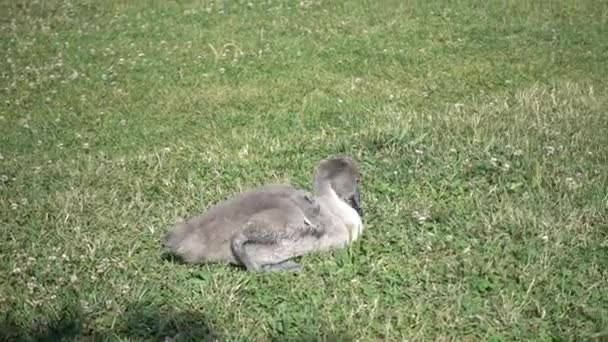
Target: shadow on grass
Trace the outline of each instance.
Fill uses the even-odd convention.
[[[162,261],[167,262],[185,265],[187,264],[183,261],[183,259],[168,251],[163,251],[161,255],[161,260],[164,260]]]
[[[174,311],[159,307],[149,303],[138,303],[128,306],[122,314],[117,313],[116,322],[111,329],[97,331],[87,325],[87,318],[78,305],[67,303],[59,310],[56,318],[45,318],[27,322],[18,320],[9,313],[0,318],[0,341],[101,341],[122,339],[129,340],[164,341],[212,341],[221,340],[210,328],[205,317],[198,313],[185,311],[181,312]]]
[[[307,342],[351,342],[355,339],[347,335],[323,334],[318,335],[304,336],[291,337],[287,336],[276,336],[270,339],[275,342],[284,341]]]
[[[196,264],[196,265],[186,263],[183,259],[169,252],[163,252],[160,258],[165,262],[190,267],[201,267],[210,266],[225,267],[233,269],[237,272],[245,272],[247,271],[245,267],[241,265],[234,264],[221,262],[212,262]]]

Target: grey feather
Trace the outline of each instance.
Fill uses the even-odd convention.
[[[335,157],[322,160],[313,175],[315,195],[286,184],[271,184],[244,192],[231,199],[216,204],[200,215],[178,224],[166,234],[162,241],[163,246],[182,258],[186,263],[221,262],[243,265],[249,270],[258,271],[297,270],[297,263],[287,262],[290,258],[313,252],[340,248],[351,242],[360,233],[362,226],[359,215],[358,180],[359,174],[352,159],[344,157]]]

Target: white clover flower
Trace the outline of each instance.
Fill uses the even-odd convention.
[[[413,218],[414,218],[421,224],[425,222],[430,219],[430,216],[426,213],[422,213],[418,211],[414,211],[412,214]]]
[[[565,180],[566,185],[570,190],[574,190],[580,187],[581,185],[580,183],[576,181],[573,177],[566,177]]]

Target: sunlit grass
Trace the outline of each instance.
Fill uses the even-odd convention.
[[[601,1],[498,2],[445,2],[205,1],[151,2],[137,1],[0,1],[0,314],[0,336],[8,340],[64,339],[159,340],[168,336],[183,340],[342,340],[599,340],[608,338],[608,152],[607,84],[608,64],[608,7]],[[361,167],[365,232],[360,240],[344,251],[303,257],[301,274],[251,274],[226,265],[185,266],[164,257],[158,239],[176,220],[195,214],[237,192],[263,183],[285,181],[309,189],[312,169],[320,159],[333,154],[351,154]]]

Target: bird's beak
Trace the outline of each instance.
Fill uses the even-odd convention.
[[[358,189],[354,192],[356,193],[351,197],[351,206],[361,217],[362,215],[362,211],[360,207],[360,195]]]

